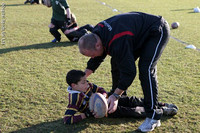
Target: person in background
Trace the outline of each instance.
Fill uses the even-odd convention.
[[[54,38],[51,42],[55,43],[56,42],[60,42],[61,38],[61,34],[58,31],[60,28],[63,33],[66,31],[71,22],[71,11],[67,2],[65,1],[67,0],[51,0],[51,6],[48,7],[52,7],[52,15],[51,22],[49,26],[49,30],[50,32],[54,37]]]
[[[80,27],[78,26],[76,17],[72,12],[71,17],[71,24],[69,25],[67,31],[66,29],[64,33],[71,42],[76,42],[80,39],[79,38],[86,34],[88,34],[88,31],[92,32],[92,31],[94,27],[92,25],[88,24],[85,25]]]
[[[40,4],[39,0],[27,0],[23,3],[25,4],[29,4],[28,3],[32,4],[37,3],[35,4]],[[43,0],[42,0],[42,4],[43,2]]]

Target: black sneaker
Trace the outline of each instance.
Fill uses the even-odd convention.
[[[31,0],[30,3],[33,4],[36,2],[33,0]]]
[[[162,107],[163,113],[163,115],[172,116],[176,115],[178,111],[178,107],[176,105],[172,104],[165,103],[165,106]]]
[[[25,4],[30,3],[30,2],[31,1],[27,0],[23,3]]]

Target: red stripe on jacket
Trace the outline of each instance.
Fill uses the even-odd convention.
[[[104,25],[102,24],[98,24],[100,27],[104,27]]]
[[[129,31],[126,31],[119,33],[115,35],[114,36],[109,43],[108,47],[110,47],[111,43],[116,39],[126,35],[134,36],[135,35],[131,32]]]

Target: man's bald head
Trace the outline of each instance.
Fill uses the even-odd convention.
[[[79,49],[80,51],[84,49],[91,50],[95,50],[95,47],[97,42],[97,38],[96,38],[94,33],[90,33],[90,34],[85,35],[80,38],[78,42]]]
[[[104,50],[102,43],[99,37],[100,36],[95,35],[97,34],[91,33],[86,35],[85,35],[80,38],[78,42],[78,45],[80,53],[86,56],[93,58],[99,56],[101,56],[103,54]]]

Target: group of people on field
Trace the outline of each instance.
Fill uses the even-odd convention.
[[[140,12],[132,12],[116,15],[100,22],[94,27],[90,24],[80,27],[78,26],[75,15],[72,13],[66,0],[51,0],[51,6],[53,11],[51,21],[49,25],[49,32],[54,36],[53,43],[61,41],[61,35],[58,30],[60,29],[71,42],[78,42],[79,52],[85,56],[91,57],[87,63],[87,66],[84,72],[80,70],[72,70],[67,73],[66,80],[69,86],[67,90],[69,93],[69,102],[65,114],[64,121],[66,124],[70,124],[78,122],[88,117],[92,116],[98,118],[95,112],[91,112],[88,107],[90,96],[94,93],[98,92],[105,96],[108,100],[108,117],[143,117],[147,119],[139,126],[138,130],[144,132],[152,131],[155,127],[159,127],[161,124],[160,120],[162,115],[174,115],[177,113],[178,109],[176,105],[172,104],[158,102],[158,92],[157,69],[157,63],[161,55],[169,40],[170,30],[169,26],[166,20],[161,16],[154,15]],[[95,72],[95,71],[105,59],[107,55],[111,56],[111,60],[112,88],[110,92],[106,92],[105,89],[86,80],[88,76]],[[140,60],[138,62],[139,77],[144,97],[145,98],[127,97],[127,90],[134,80],[136,76],[136,60]]]

